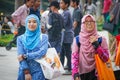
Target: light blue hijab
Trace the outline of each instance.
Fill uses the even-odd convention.
[[[25,21],[26,30],[22,37],[22,40],[23,44],[25,47],[26,48],[30,50],[34,49],[38,44],[39,42],[40,44],[40,34],[41,36],[40,23],[39,19],[36,15],[32,14],[28,16],[27,17]],[[32,18],[34,18],[35,19],[37,23],[37,27],[36,30],[32,31],[31,32],[28,28],[28,21]]]

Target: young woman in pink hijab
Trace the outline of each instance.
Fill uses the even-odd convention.
[[[97,54],[98,54],[102,61],[106,62],[108,60],[109,56],[109,52],[107,43],[105,38],[99,35],[98,36],[96,22],[94,17],[92,15],[88,14],[86,15],[82,18],[81,32],[79,34],[78,39],[76,38],[74,39],[72,47],[72,75],[74,79],[75,80],[98,80],[98,78],[96,74],[97,72],[96,70],[95,59],[94,55]],[[79,44],[81,45],[78,45]]]

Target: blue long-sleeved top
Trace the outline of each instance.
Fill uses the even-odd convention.
[[[64,19],[64,25],[65,23],[64,29],[65,27],[64,36],[63,43],[72,43],[73,41],[74,35],[72,23],[72,18],[70,13],[68,9],[66,11],[65,9],[63,13],[62,14],[62,15]]]
[[[36,61],[34,60],[39,59],[45,55],[48,48],[48,36],[44,34],[42,34],[42,38],[40,42],[36,47],[37,48],[32,49],[34,50],[29,50],[25,48],[22,42],[22,36],[19,36],[17,39],[17,47],[18,55],[24,55],[22,54],[26,55],[27,59],[25,60],[21,60],[23,61],[19,62],[19,67],[18,80],[25,80],[24,73],[22,72],[26,69],[29,69],[30,71],[31,76],[32,74],[32,80],[45,80],[42,70],[39,63]]]

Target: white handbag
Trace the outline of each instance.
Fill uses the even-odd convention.
[[[62,75],[60,74],[63,74],[65,72],[63,67],[61,63],[58,55],[55,48],[48,48],[47,52],[45,56],[46,57],[40,58],[42,59],[37,60],[41,65],[42,71],[43,69],[43,73],[46,79],[53,79],[58,77]]]

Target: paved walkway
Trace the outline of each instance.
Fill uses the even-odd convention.
[[[17,54],[16,48],[12,48],[10,51],[6,51],[5,47],[0,47],[0,80],[17,80],[18,65],[17,57],[16,53]],[[71,80],[71,76],[69,75],[63,75],[58,78],[54,79],[55,80]]]

